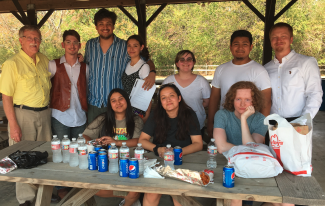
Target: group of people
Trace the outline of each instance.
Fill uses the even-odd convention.
[[[285,23],[277,23],[270,29],[270,41],[275,54],[275,58],[263,67],[248,56],[253,47],[253,39],[251,33],[245,30],[238,30],[231,35],[230,50],[234,58],[216,69],[211,88],[205,77],[192,73],[196,61],[195,56],[190,50],[182,50],[176,55],[175,62],[179,73],[167,77],[159,88],[157,105],[152,109],[150,105],[146,112],[132,107],[129,98],[135,79],[145,79],[143,89],[150,89],[155,82],[155,67],[150,58],[149,53],[140,36],[136,35],[131,36],[125,41],[114,35],[114,26],[117,18],[116,13],[101,8],[94,16],[94,21],[99,37],[91,39],[87,42],[84,56],[78,56],[78,52],[81,47],[79,34],[73,30],[64,31],[62,46],[66,52],[61,58],[50,61],[38,51],[42,40],[41,32],[34,26],[23,26],[19,32],[19,40],[21,44],[21,50],[2,65],[2,72],[0,80],[0,91],[2,95],[4,108],[8,121],[9,144],[11,145],[22,140],[41,141],[50,141],[53,134],[62,139],[64,134],[76,138],[81,132],[87,141],[96,139],[103,144],[115,143],[118,147],[124,142],[130,147],[135,147],[138,142],[147,150],[154,152],[158,157],[163,157],[166,145],[182,146],[184,155],[202,150],[205,120],[208,116],[207,128],[208,137],[215,138],[218,150],[221,154],[234,146],[251,142],[262,143],[267,142],[267,127],[263,122],[266,115],[276,113],[290,120],[309,112],[314,118],[322,102],[321,78],[316,59],[296,53],[290,46],[293,41],[293,28]],[[29,184],[16,183],[16,195],[20,205],[30,205],[35,198],[37,186]],[[130,192],[119,205],[132,206],[139,205],[139,193]],[[143,206],[159,205],[161,194],[144,194]],[[114,192],[102,190],[96,194],[102,197],[112,197]],[[243,204],[238,200],[232,200],[232,206]],[[177,201],[173,200],[175,205],[180,205]],[[208,115],[204,111],[208,106]]]

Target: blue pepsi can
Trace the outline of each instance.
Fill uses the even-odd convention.
[[[225,165],[223,169],[223,186],[227,188],[233,188],[235,184],[235,171],[233,166]]]
[[[128,177],[129,175],[129,159],[127,158],[121,158],[119,161],[119,165],[120,177]]]
[[[107,145],[109,150],[111,148],[111,144],[110,144]]]
[[[88,157],[88,169],[91,170],[95,170],[99,169],[97,167],[97,152],[95,151],[90,151]]]
[[[182,165],[182,148],[179,146],[175,146],[173,150],[174,150],[174,165]]]
[[[102,146],[100,145],[95,145],[94,147],[94,151],[98,152],[101,148],[102,150]]]
[[[139,178],[139,163],[137,159],[135,158],[131,158],[129,161],[129,178],[130,178],[134,179]]]
[[[108,158],[107,153],[99,153],[98,156],[98,171],[101,172],[107,172],[108,170]]]

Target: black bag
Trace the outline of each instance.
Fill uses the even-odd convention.
[[[38,166],[39,165],[46,164],[47,162],[48,153],[47,151],[43,152],[35,151],[20,151],[18,150],[10,155],[9,154],[9,158],[15,162],[18,167],[19,168],[30,169]]]

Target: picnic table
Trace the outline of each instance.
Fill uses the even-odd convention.
[[[285,172],[274,178],[256,179],[248,179],[236,177],[234,188],[226,188],[222,186],[222,171],[223,167],[226,163],[226,159],[221,155],[216,156],[218,165],[214,172],[214,184],[203,187],[172,179],[151,179],[141,176],[137,179],[123,178],[116,174],[111,174],[107,172],[101,173],[97,171],[82,170],[77,167],[71,167],[67,164],[63,163],[53,163],[50,142],[36,141],[22,141],[18,143],[0,151],[0,159],[18,150],[25,151],[35,150],[36,151],[47,151],[49,155],[47,164],[31,169],[19,169],[4,175],[0,173],[0,181],[17,182],[34,184],[39,185],[35,206],[45,206],[50,205],[51,194],[53,190],[53,186],[62,186],[73,187],[69,194],[57,204],[62,206],[73,205],[80,205],[84,203],[87,205],[97,205],[93,197],[99,190],[111,190],[118,191],[119,195],[129,191],[148,193],[157,193],[170,195],[176,199],[184,206],[188,205],[197,206],[202,205],[191,197],[196,197],[217,198],[216,206],[230,205],[230,199],[239,199],[252,201],[282,203],[283,202],[304,205],[325,205],[325,196],[322,189],[314,177],[298,177]],[[201,171],[206,168],[206,163],[208,156],[204,150],[190,155],[183,156],[183,165],[174,167],[179,168],[184,168],[192,170]],[[151,159],[156,158],[160,162],[164,161],[160,158],[156,157],[153,153],[145,153],[145,156]],[[130,149],[131,157],[134,149]]]

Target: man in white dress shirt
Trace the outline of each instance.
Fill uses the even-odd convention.
[[[219,109],[223,109],[223,104],[225,100],[225,96],[231,86],[236,83],[240,81],[249,81],[254,83],[262,92],[264,99],[264,106],[260,112],[265,116],[269,116],[271,105],[271,85],[269,77],[267,72],[264,67],[250,58],[249,55],[253,47],[252,43],[253,39],[251,33],[245,30],[237,30],[231,35],[230,46],[230,50],[233,56],[233,60],[218,66],[215,72],[214,77],[211,83],[212,87],[210,98],[209,108],[208,113],[208,122],[207,129],[209,137],[212,138],[213,124],[215,114]]]
[[[317,62],[315,58],[299,54],[292,50],[290,46],[293,41],[293,29],[289,24],[280,22],[274,25],[270,30],[270,37],[271,45],[275,53],[274,59],[269,62],[264,66],[270,77],[272,88],[272,101],[271,114],[276,113],[290,121],[298,117],[307,113],[309,113],[313,119],[321,106],[323,93],[322,89],[320,71]]]
[[[78,61],[78,52],[81,46],[80,43],[80,35],[74,30],[68,30],[64,32],[62,46],[65,50],[65,55],[58,59],[53,60],[49,62],[49,71],[51,74],[51,78],[52,84],[50,106],[52,110],[52,117],[51,122],[53,135],[57,135],[62,141],[63,135],[68,135],[68,139],[77,138],[78,134],[82,134],[86,127],[87,115],[86,117],[87,107],[87,85],[89,69],[85,63]]]

